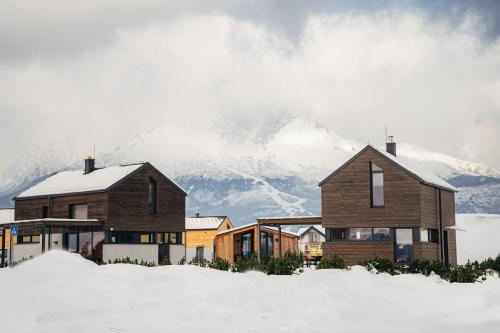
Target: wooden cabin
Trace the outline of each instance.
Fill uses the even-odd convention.
[[[10,224],[19,226],[18,244],[14,252],[29,253],[21,249],[30,247],[34,251],[41,245],[41,251],[53,248],[60,248],[83,254],[88,257],[104,261],[128,257],[157,263],[167,259],[176,264],[186,253],[181,239],[184,229],[186,191],[149,163],[142,163],[98,168],[94,168],[94,159],[88,157],[85,161],[85,170],[65,171],[54,174],[15,197],[15,220]]]
[[[186,218],[185,226],[186,232],[185,231],[186,247],[186,259],[188,263],[195,258],[201,259],[205,259],[209,261],[213,260],[215,256],[215,239],[218,232],[234,228],[233,224],[227,216],[202,216],[198,213],[193,217]]]
[[[232,263],[239,258],[245,258],[253,255],[257,255],[259,242],[258,235],[258,223],[252,223],[224,231],[218,233],[215,240],[216,256],[227,260]],[[265,226],[260,226],[260,232],[261,256],[272,256],[276,257],[280,255],[279,250],[279,237],[277,228]],[[281,231],[282,249],[282,255],[288,251],[293,252],[298,252],[298,236],[294,233],[286,231]]]
[[[454,195],[456,189],[445,181],[429,172],[409,165],[402,159],[396,156],[396,143],[390,141],[387,145],[387,151],[380,150],[373,146],[368,145],[320,183],[322,204],[322,225],[326,230],[326,241],[323,245],[324,255],[340,255],[351,265],[377,256],[388,258],[397,262],[405,262],[416,259],[440,260],[454,265],[457,263]]]

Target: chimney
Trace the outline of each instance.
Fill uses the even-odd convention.
[[[396,157],[396,142],[394,142],[394,138],[393,136],[389,136],[388,138],[388,142],[386,144],[386,151]]]
[[[200,213],[198,212],[196,212],[195,215],[196,218],[199,218],[200,217]]]
[[[95,159],[90,156],[88,156],[85,160],[85,174],[88,174],[94,171],[95,169]]]

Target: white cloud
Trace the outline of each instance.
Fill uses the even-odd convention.
[[[185,14],[174,18],[114,29],[112,36],[107,42],[65,57],[32,59],[19,63],[8,63],[0,67],[0,139],[10,145],[1,145],[2,155],[28,151],[41,140],[63,135],[90,144],[97,143],[101,150],[109,149],[147,129],[167,123],[185,128],[185,135],[196,135],[196,127],[211,126],[214,119],[232,115],[251,123],[265,121],[269,115],[284,112],[311,118],[351,138],[379,143],[383,140],[385,123],[397,138],[464,158],[472,158],[500,168],[496,145],[500,140],[500,102],[497,91],[500,84],[500,46],[498,42],[485,46],[474,33],[480,22],[473,17],[457,29],[452,29],[441,21],[428,22],[419,13],[390,11],[373,15],[319,15],[308,18],[299,42],[293,42],[272,27],[224,14]]]

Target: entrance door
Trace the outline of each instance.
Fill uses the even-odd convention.
[[[241,236],[243,238],[241,239],[242,245],[242,256],[243,258],[248,257],[253,253],[253,233],[246,233]]]
[[[404,229],[395,229],[395,262],[408,262],[412,260],[413,256],[413,230],[408,228]]]
[[[444,260],[445,264],[449,265],[449,261],[448,244],[448,231],[444,231],[443,240]]]
[[[79,253],[79,234],[77,233],[66,233],[65,235],[64,233],[63,248],[66,250],[73,253]]]
[[[196,250],[196,256],[198,260],[198,261],[202,261],[204,258],[204,247],[197,247]]]
[[[163,244],[158,244],[158,260],[159,264],[166,264],[169,260],[169,245],[171,244],[161,243]]]

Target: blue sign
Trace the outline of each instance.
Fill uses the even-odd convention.
[[[10,228],[10,232],[12,236],[18,235],[17,234],[18,230],[17,227],[18,226],[11,226]]]

